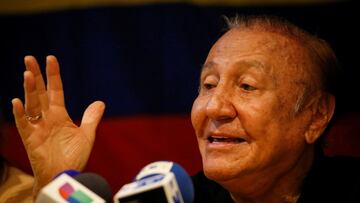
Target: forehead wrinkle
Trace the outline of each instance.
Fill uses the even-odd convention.
[[[253,67],[263,72],[265,72],[265,67],[263,63],[257,60],[242,60],[237,62],[234,64],[238,67],[244,67],[251,68]]]

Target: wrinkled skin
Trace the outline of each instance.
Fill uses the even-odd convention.
[[[304,67],[312,67],[304,49],[293,41],[277,34],[248,30],[233,29],[228,32],[212,47],[203,67],[201,75],[199,95],[194,102],[192,110],[192,123],[195,130],[202,158],[204,172],[207,177],[221,184],[229,191],[236,202],[276,202],[295,201],[300,193],[301,182],[311,165],[313,157],[313,144],[323,131],[332,115],[334,105],[333,98],[329,101],[316,92],[302,111],[296,111],[296,106],[304,91],[305,85],[311,78]]]
[[[25,106],[18,97],[12,101],[13,107],[13,111],[17,127],[28,155],[35,179],[34,192],[35,197],[39,190],[46,184],[56,175],[61,172],[68,169],[82,170],[85,166],[89,157],[94,141],[96,128],[103,114],[105,107],[104,103],[99,101],[92,103],[86,110],[83,116],[80,126],[76,126],[70,118],[64,104],[64,97],[58,62],[54,56],[48,56],[46,71],[48,83],[46,87],[37,62],[33,56],[27,56],[25,59],[26,70],[24,74]],[[41,114],[41,118],[36,121],[30,121],[26,119],[26,115],[35,116]]]

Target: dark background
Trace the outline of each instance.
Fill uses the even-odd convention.
[[[0,50],[1,54],[0,67],[1,107],[4,111],[6,120],[12,121],[10,99],[23,95],[22,85],[23,57],[29,54],[36,56],[42,65],[47,54],[56,55],[60,61],[65,91],[67,106],[72,117],[78,119],[87,105],[94,100],[100,99],[107,103],[106,117],[145,114],[189,114],[192,102],[196,95],[200,68],[211,46],[224,31],[224,21],[221,15],[232,16],[236,14],[267,14],[283,16],[298,25],[328,41],[334,49],[344,70],[340,85],[341,93],[338,104],[338,110],[345,112],[360,112],[359,99],[357,95],[359,89],[358,78],[359,73],[358,60],[359,39],[358,28],[359,11],[354,2],[340,1],[334,3],[310,4],[294,6],[203,6],[188,4],[161,4],[138,6],[108,7],[99,7],[21,14],[0,14]]]

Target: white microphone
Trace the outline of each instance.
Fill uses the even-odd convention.
[[[94,192],[85,186],[77,180],[76,181],[76,176],[74,178],[69,175],[65,173],[61,173],[63,174],[58,175],[54,180],[41,189],[34,203],[107,203],[104,199]],[[99,182],[99,176],[94,174],[89,173],[84,176],[88,181],[93,182]],[[110,189],[107,183],[102,183],[102,182],[98,185],[105,185],[105,190],[110,190]],[[81,178],[81,174],[77,176]],[[111,195],[111,191],[107,192]],[[104,187],[101,188],[104,190]]]
[[[147,165],[142,169],[136,177],[134,182],[125,185],[114,195],[114,203],[154,203],[152,202],[161,203],[192,203],[194,198],[194,191],[191,179],[184,169],[179,165],[173,162],[167,161],[159,161]]]

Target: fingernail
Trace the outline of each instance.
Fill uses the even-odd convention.
[[[24,57],[24,61],[26,61],[33,57],[32,55],[27,55]]]

